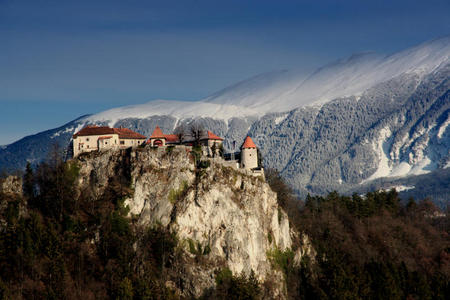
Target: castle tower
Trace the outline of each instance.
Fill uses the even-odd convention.
[[[240,168],[246,169],[250,169],[257,168],[258,166],[258,160],[257,147],[249,136],[247,136],[242,146],[241,147],[241,157]]]
[[[166,138],[159,126],[156,126],[150,138],[150,143],[152,147],[158,146],[165,146],[166,144]]]

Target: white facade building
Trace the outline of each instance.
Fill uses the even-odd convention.
[[[104,126],[89,125],[82,129],[80,131],[73,135],[73,156],[75,157],[84,152],[99,151],[116,148],[123,148],[134,147],[145,143],[146,137],[127,128],[112,128]]]

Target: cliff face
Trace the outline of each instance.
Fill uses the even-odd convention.
[[[90,187],[90,192],[100,195],[118,174],[124,175],[128,179],[123,188],[130,190],[124,202],[129,208],[129,214],[139,226],[161,225],[176,233],[187,263],[183,274],[188,280],[188,285],[178,292],[187,295],[200,296],[205,290],[214,286],[214,271],[226,266],[235,274],[249,274],[254,271],[260,283],[269,280],[273,283],[272,295],[283,296],[285,289],[283,275],[270,261],[267,254],[276,249],[283,251],[291,248],[294,235],[290,228],[287,216],[278,205],[276,195],[263,180],[223,164],[223,162],[205,159],[196,169],[192,156],[181,146],[172,150],[143,148],[130,151],[120,151],[90,154],[79,158],[80,174],[79,180],[80,194],[86,191],[86,187]],[[303,253],[308,253],[310,249],[307,245],[302,249],[297,249],[297,259]]]
[[[2,217],[8,208],[10,203],[18,199],[22,199],[22,178],[17,176],[11,175],[4,178],[0,178],[0,233],[3,233],[7,225],[7,220]],[[24,216],[28,214],[25,208],[26,202],[22,201],[18,201],[18,205],[17,207],[19,216]]]
[[[3,179],[0,179],[0,191],[5,194],[10,195],[16,195],[21,196],[22,194],[22,180],[20,177],[11,175]]]

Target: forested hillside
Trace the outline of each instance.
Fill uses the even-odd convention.
[[[64,162],[55,157],[33,170],[29,166],[23,176],[23,195],[20,181],[1,180],[3,187],[0,197],[0,298],[5,299],[87,299],[104,298],[127,299],[178,299],[183,297],[175,291],[186,283],[180,273],[191,261],[177,246],[179,239],[178,234],[162,226],[138,226],[135,219],[128,217],[128,211],[122,201],[129,192],[127,173],[117,173],[99,200],[94,202],[88,196],[74,202],[75,183],[79,170],[78,164]],[[428,200],[416,202],[412,199],[404,206],[395,191],[369,193],[364,196],[342,196],[334,192],[325,197],[307,197],[304,202],[298,200],[276,172],[268,171],[267,180],[278,196],[278,202],[288,214],[290,222],[303,237],[308,236],[316,252],[303,256],[300,264],[296,264],[293,250],[266,253],[274,267],[281,271],[285,279],[287,297],[294,299],[448,299],[450,267],[449,218]],[[225,267],[215,271],[216,288],[204,292],[202,299],[262,299],[270,286],[257,280],[257,275],[234,274]],[[207,249],[193,243],[194,263],[206,262]],[[301,245],[306,239],[300,238],[294,242]]]
[[[291,260],[286,260],[284,268],[288,283],[290,297],[296,299],[449,299],[450,260],[449,217],[427,199],[417,202],[411,198],[407,204],[403,206],[396,190],[367,193],[365,196],[354,195],[350,197],[340,195],[334,191],[325,197],[307,197],[301,206],[277,173],[272,171],[268,175],[269,183],[278,194],[280,203],[287,211],[291,221],[296,229],[307,234],[310,238],[317,254],[314,258],[303,260],[300,267],[294,267]]]

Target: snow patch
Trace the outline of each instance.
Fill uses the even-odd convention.
[[[276,125],[277,125],[287,118],[287,116],[290,114],[283,114],[282,116],[276,117],[274,121]]]
[[[438,139],[441,139],[447,128],[450,123],[450,115],[445,122],[441,125],[438,131],[437,136]]]
[[[423,159],[416,163],[406,175],[418,175],[430,173],[433,168],[434,170],[437,166],[429,157],[425,156]]]
[[[402,162],[394,167],[393,168],[389,175],[392,177],[401,176],[403,176],[407,174],[411,171],[411,165],[406,162]]]
[[[378,140],[374,142],[373,147],[379,158],[378,168],[370,177],[360,182],[363,183],[382,177],[387,177],[393,171],[389,164],[390,160],[388,157],[389,149],[391,142],[388,141],[392,134],[392,133],[389,127],[385,127],[380,130]]]
[[[401,185],[397,185],[395,186],[391,186],[383,190],[390,190],[394,188],[397,192],[407,191],[415,188],[415,186],[407,186]]]
[[[74,132],[73,129],[74,131],[74,127],[69,127],[64,130],[56,132],[50,137],[52,139],[61,135],[62,134],[70,132]]]
[[[410,190],[415,188],[415,186],[408,186],[398,185],[400,186],[396,186],[395,188],[398,192]]]
[[[385,127],[380,130],[378,139],[373,142],[373,147],[379,158],[378,168],[372,175],[361,182],[360,185],[378,178],[387,177],[400,177],[412,175],[419,175],[428,173],[437,168],[437,164],[434,162],[427,156],[420,152],[419,158],[414,159],[410,158],[410,162],[403,161],[399,163],[395,164],[392,161],[389,154],[389,149],[392,144],[391,137],[392,133],[389,127]],[[410,157],[414,154],[410,153]]]
[[[403,177],[413,175],[420,175],[429,173],[433,170],[437,168],[437,164],[430,159],[430,158],[426,156],[421,160],[414,164],[410,164],[406,162],[402,162],[389,168],[385,167],[388,165],[382,157],[378,170],[368,178],[362,181],[360,184],[363,184],[372,180],[383,177]],[[450,161],[445,168],[450,166]]]
[[[86,126],[88,124],[84,123],[80,123],[75,129],[73,132],[76,133]]]

